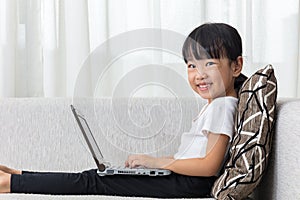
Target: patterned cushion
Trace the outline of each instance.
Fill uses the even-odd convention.
[[[268,64],[265,68],[258,71],[244,82],[239,93],[238,112],[236,118],[236,132],[230,150],[230,156],[228,161],[226,164],[224,173],[216,180],[212,190],[212,196],[218,199],[241,199],[245,198],[253,191],[260,181],[262,176],[266,169],[269,154],[271,149],[272,139],[272,135],[275,125],[276,102],[277,94],[277,83],[272,66]]]

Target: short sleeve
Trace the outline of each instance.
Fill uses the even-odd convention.
[[[234,130],[234,125],[235,117],[237,106],[237,99],[233,97],[228,97],[224,98],[218,98],[212,101],[210,107],[209,105],[204,113],[203,112],[204,118],[202,132],[206,137],[208,133],[221,134],[227,135],[230,139],[231,142],[233,136]]]

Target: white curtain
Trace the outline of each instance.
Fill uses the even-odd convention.
[[[176,0],[36,0],[0,0],[0,97],[69,97],[73,96],[82,66],[87,65],[86,60],[97,48],[111,39],[130,31],[148,28],[173,31],[179,35],[185,36],[197,26],[205,22],[223,22],[228,23],[237,28],[242,36],[245,60],[244,73],[249,76],[256,70],[270,63],[274,66],[278,81],[280,97],[300,97],[300,63],[299,59],[300,45],[300,25],[299,14],[300,6],[298,0],[252,0],[247,1],[233,0],[192,0],[186,1]],[[109,62],[110,68],[100,77],[94,77],[93,68],[84,75],[81,86],[87,95],[111,96],[114,89],[129,73],[139,66],[154,64],[166,65],[184,77],[186,76],[185,68],[180,56],[165,52],[145,48],[139,51],[129,51],[119,55]],[[138,96],[161,96],[168,95],[173,91],[158,84],[136,86],[130,94]],[[165,76],[159,68],[154,68],[150,72],[146,70],[139,78],[145,76],[167,78],[171,79],[170,74]],[[115,49],[107,49],[107,54],[114,54]],[[131,40],[123,41],[129,45]],[[120,43],[120,47],[127,44]],[[126,89],[123,83],[122,89]]]

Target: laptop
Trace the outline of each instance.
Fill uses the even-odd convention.
[[[157,176],[161,176],[170,175],[172,171],[163,169],[141,168],[137,168],[117,167],[112,167],[109,162],[105,162],[102,154],[98,145],[86,120],[83,115],[79,114],[78,109],[77,111],[73,105],[71,105],[71,109],[82,133],[85,140],[95,162],[98,169],[97,171],[98,175],[102,176],[111,175],[140,175]]]

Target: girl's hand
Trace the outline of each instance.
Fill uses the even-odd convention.
[[[125,167],[135,168],[138,167],[142,166],[148,168],[159,168],[163,169],[168,165],[174,161],[174,159],[170,157],[162,158],[158,158],[151,156],[143,154],[134,154],[136,155],[132,155],[128,156],[128,158],[125,162]]]
[[[142,166],[148,168],[158,168],[156,164],[156,158],[148,155],[140,154],[135,154],[137,155],[132,155],[128,156],[128,158],[125,162],[125,167],[135,168],[138,167]]]

